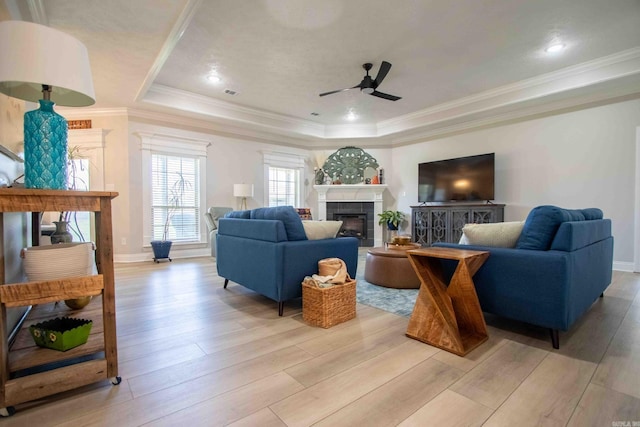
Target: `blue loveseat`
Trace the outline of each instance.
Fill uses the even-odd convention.
[[[553,347],[559,348],[558,330],[565,331],[589,309],[611,282],[613,255],[613,238],[611,234],[611,221],[603,218],[602,211],[598,209],[569,210],[553,206],[539,206],[531,211],[525,222],[515,248],[510,248],[464,245],[465,249],[485,250],[490,252],[490,256],[473,278],[478,296],[483,311],[540,326],[550,329]],[[461,247],[455,244],[438,243],[434,246],[451,247]],[[444,267],[451,274],[454,267],[450,262]]]
[[[318,261],[325,258],[337,257],[343,260],[351,277],[356,277],[359,240],[352,237],[331,238],[316,240],[308,240],[299,215],[292,206],[279,207],[230,212],[218,221],[217,246],[217,268],[219,276],[225,278],[224,288],[231,280],[278,302],[279,316],[283,314],[284,301],[300,297],[302,293],[301,283],[305,276],[309,276],[318,272]]]

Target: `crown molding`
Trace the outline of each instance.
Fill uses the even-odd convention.
[[[164,64],[186,30],[194,16],[196,11],[202,0],[188,0],[173,27],[154,62],[146,76],[139,90],[134,99],[136,102],[142,100],[153,83],[155,79],[160,72]]]
[[[640,97],[640,47],[629,50],[526,80],[427,109],[374,124],[324,125],[305,120],[254,109],[160,85],[152,85],[143,101],[163,110],[127,109],[58,108],[59,112],[67,118],[84,118],[120,115],[164,125],[168,123],[226,137],[305,149],[333,149],[340,146],[353,145],[369,148],[386,148],[417,143],[449,135],[591,106],[609,102]]]
[[[519,103],[525,103],[532,100],[559,94],[592,85],[640,74],[640,48],[635,48],[595,60],[562,69],[555,72],[549,73],[446,103],[431,108],[379,122],[379,136],[392,134],[418,128],[422,126],[499,109],[506,106],[513,106]],[[496,122],[500,121],[500,117],[496,117]]]
[[[168,87],[163,85],[153,84],[142,101],[158,105],[238,122],[243,124],[250,123],[276,132],[291,133],[307,136],[320,138],[324,137],[324,126],[310,121],[246,107],[197,94]]]
[[[61,107],[56,107],[56,112],[60,114],[67,119],[75,120],[78,119],[86,119],[102,117],[128,116],[128,109],[123,107],[117,108],[99,108],[85,107],[81,108]]]
[[[375,146],[390,146],[417,142],[416,138],[432,138],[444,131],[449,132],[468,131],[479,126],[487,126],[532,115],[550,113],[559,108],[578,107],[582,101],[590,103],[623,95],[619,90],[629,78],[640,76],[640,51],[639,47],[566,68],[409,114],[371,124],[360,124],[323,125],[306,120],[254,109],[160,85],[152,85],[144,97],[144,102],[201,115],[223,127],[231,125],[231,132],[239,131],[241,135],[249,137],[259,135],[275,143],[283,142],[273,141],[273,135],[280,135],[292,138],[289,142],[297,146],[334,146],[345,141],[352,144]],[[617,87],[614,95],[606,91],[611,88],[603,83],[613,83]],[[628,85],[626,94],[634,93],[638,89]],[[602,87],[602,94],[594,94],[592,89]],[[557,100],[563,97],[569,98],[565,103]]]

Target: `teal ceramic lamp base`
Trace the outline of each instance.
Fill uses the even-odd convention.
[[[47,100],[40,100],[40,109],[26,112],[24,118],[24,128],[25,144],[24,148],[25,162],[25,187],[41,189],[67,189],[67,162],[68,158],[67,143],[67,121],[53,110],[54,102]]]

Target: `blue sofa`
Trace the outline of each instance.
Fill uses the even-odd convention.
[[[515,248],[504,248],[468,245],[464,245],[465,249],[490,251],[490,256],[473,278],[482,310],[487,312],[550,329],[553,347],[559,348],[558,330],[565,331],[589,309],[611,282],[613,255],[613,238],[611,234],[611,220],[602,218],[602,211],[598,209],[569,210],[551,206],[539,206],[531,211],[525,222]],[[444,266],[448,274],[452,274],[454,266],[450,261]],[[455,244],[439,243],[433,246],[450,247],[461,247]]]
[[[308,241],[301,220],[294,207],[288,206],[231,212],[218,221],[217,246],[217,269],[219,276],[225,278],[224,288],[231,280],[278,302],[279,316],[283,315],[284,301],[300,297],[302,293],[302,282],[305,276],[309,276],[318,272],[318,261],[325,258],[337,257],[343,260],[351,277],[356,277],[359,240],[352,237],[332,238]]]

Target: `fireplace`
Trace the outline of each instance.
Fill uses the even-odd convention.
[[[379,214],[383,213],[385,197],[382,194],[386,192],[387,184],[343,184],[341,185],[314,185],[318,198],[318,211],[317,215],[319,220],[328,220],[333,219],[335,213],[346,214],[358,213],[359,214],[366,214],[366,228],[367,236],[366,240],[360,239],[360,246],[364,247],[379,246],[383,246],[383,232],[382,227],[378,226],[375,220]]]
[[[339,236],[350,236],[360,239],[360,247],[370,247],[374,245],[374,207],[372,202],[329,202],[327,205],[327,211],[326,215],[327,219],[340,220],[344,222],[339,232]]]
[[[355,237],[362,240],[367,240],[367,217],[366,213],[334,213],[333,220],[344,221],[338,235],[342,237]]]

